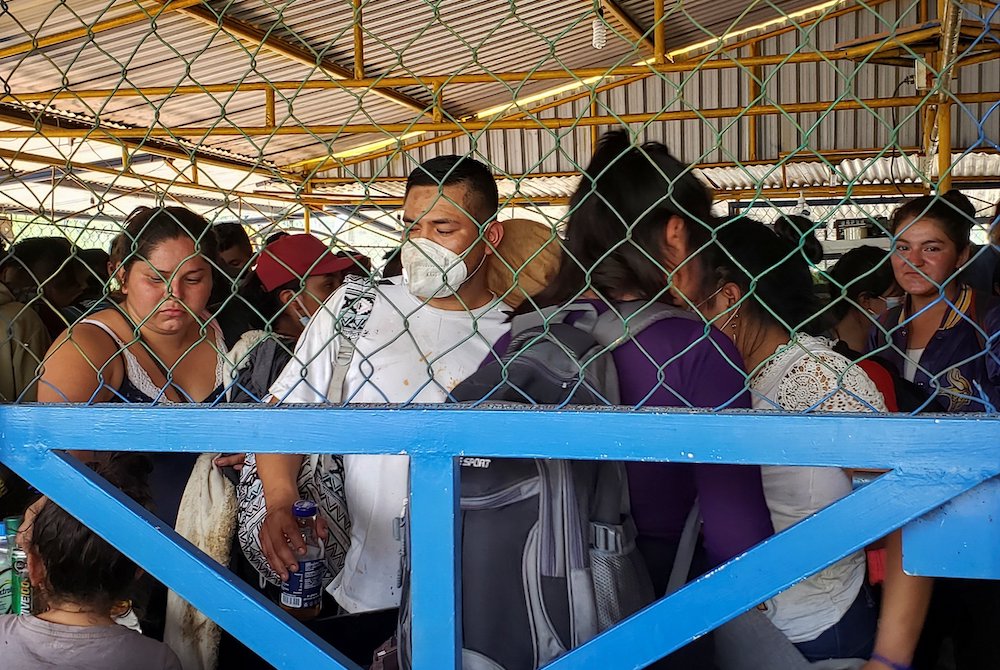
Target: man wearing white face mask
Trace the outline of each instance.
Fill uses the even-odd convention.
[[[494,178],[486,166],[470,158],[443,156],[426,162],[412,172],[407,183],[403,217],[407,229],[401,251],[404,278],[380,283],[371,293],[370,313],[355,346],[343,387],[343,401],[362,403],[443,403],[452,389],[476,369],[487,356],[496,340],[508,330],[505,305],[487,287],[484,263],[503,236],[502,224],[494,220],[499,202]],[[334,597],[346,612],[361,613],[399,606],[400,542],[393,536],[393,525],[406,503],[409,459],[399,456],[345,456],[344,461],[347,502],[351,520],[351,541],[344,568],[331,585]],[[291,361],[270,389],[274,403],[323,403],[337,364],[339,314],[344,303],[344,289],[334,294],[313,317]],[[285,579],[301,542],[290,514],[301,457],[260,454],[257,462],[269,513],[260,534],[262,549],[276,572]]]

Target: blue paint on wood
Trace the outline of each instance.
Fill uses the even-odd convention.
[[[0,423],[21,442],[53,448],[71,445],[99,450],[231,452],[236,434],[256,451],[270,453],[420,453],[476,456],[635,460],[752,464],[836,466],[875,469],[970,469],[985,472],[1000,468],[1000,451],[995,448],[1000,418],[975,415],[922,416],[790,415],[780,413],[586,410],[560,411],[524,410],[473,410],[438,405],[433,408],[399,409],[293,407],[220,409],[192,407],[135,408],[118,405],[83,407],[0,406]],[[331,440],[330,435],[352,435],[349,441]]]
[[[940,508],[908,525],[903,532],[904,570],[911,574],[946,577],[982,579],[1000,579],[1000,479],[995,478],[950,501]]]
[[[412,656],[414,668],[434,668],[440,670],[455,670],[461,667],[459,652],[461,637],[460,613],[461,607],[460,581],[454,578],[460,573],[459,554],[457,550],[458,526],[456,512],[458,501],[458,469],[452,456],[434,456],[412,457],[410,466],[411,488],[409,505],[411,574],[410,593],[414,624],[412,632]]]
[[[592,458],[717,463],[754,463],[895,469],[836,504],[738,558],[554,663],[551,667],[642,667],[800,579],[1000,472],[1000,454],[995,447],[999,418],[978,416],[900,417],[604,410],[472,410],[452,407],[414,408],[238,408],[225,411],[199,407],[143,408],[115,406],[0,406],[0,459],[279,668],[326,667],[357,668],[310,633],[300,638],[298,625],[167,528],[158,533],[156,520],[115,491],[107,491],[88,469],[52,450],[69,447],[102,450],[163,451],[231,451],[234,441],[264,452],[411,453],[411,498],[414,629],[413,651],[416,670],[459,668],[460,588],[453,578],[458,571],[455,506],[458,491],[454,456]],[[951,572],[962,557],[942,556],[930,569]],[[990,484],[981,498],[996,509],[1000,491]],[[921,558],[928,541],[908,548],[909,560]],[[955,527],[948,538],[961,542],[964,532]],[[329,439],[336,434],[351,434],[350,442]]]
[[[357,666],[180,536],[76,459],[60,452],[32,450],[26,453],[10,447],[8,432],[0,448],[0,460],[62,507],[132,559],[145,570],[207,615],[271,664],[280,669],[327,668],[334,670],[361,670]]]
[[[649,607],[547,666],[549,670],[606,667],[609,659],[614,659],[614,668],[642,668],[783,590],[803,577],[814,573],[896,528],[915,516],[927,511],[976,484],[976,479],[946,477],[935,479],[893,473],[889,473],[686,586],[674,594]]]

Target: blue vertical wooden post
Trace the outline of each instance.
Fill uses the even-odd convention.
[[[423,453],[410,456],[410,498],[408,514],[410,526],[409,554],[410,558],[410,602],[412,610],[412,666],[417,669],[456,670],[461,667],[460,659],[461,639],[460,610],[461,598],[458,542],[458,469],[452,455]]]

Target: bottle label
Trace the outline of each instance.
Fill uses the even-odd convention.
[[[30,581],[27,572],[27,553],[20,549],[16,549],[11,553],[13,573],[12,585],[13,613],[25,615],[31,614],[32,592]]]
[[[312,560],[300,560],[296,571],[291,572],[287,582],[283,583],[280,604],[285,607],[298,609],[303,608],[311,608],[320,605],[322,597],[322,580],[325,569],[325,562],[319,558]]]
[[[6,567],[0,567],[0,615],[13,613],[13,572],[12,568]]]

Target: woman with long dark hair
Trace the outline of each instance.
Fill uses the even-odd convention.
[[[701,254],[703,274],[698,311],[731,338],[747,363],[754,409],[794,412],[886,412],[883,396],[869,377],[849,359],[833,351],[832,342],[814,331],[822,324],[814,317],[822,309],[813,288],[809,267],[797,248],[759,223],[738,218],[718,227],[715,242]],[[888,539],[888,564],[881,619],[865,583],[866,565],[863,552],[853,553],[766,602],[766,614],[809,661],[833,658],[870,658],[867,668],[906,667],[911,660],[927,606],[929,583],[903,575],[898,532]],[[839,467],[762,467],[765,494],[777,532],[789,527],[852,492],[850,473]]]
[[[572,198],[559,270],[548,289],[521,307],[522,312],[541,307],[564,306],[584,299],[602,313],[630,302],[687,301],[698,275],[692,253],[705,246],[711,236],[711,194],[689,168],[659,143],[633,144],[625,132],[606,133]],[[664,594],[687,515],[697,496],[704,524],[695,571],[711,568],[743,552],[773,533],[761,487],[760,470],[755,466],[706,465],[679,463],[628,463],[628,476],[632,510],[638,530],[637,544],[652,577],[657,597]],[[614,350],[613,357],[619,379],[621,404],[632,407],[749,408],[742,361],[731,341],[699,320],[680,316],[656,322]],[[661,668],[712,668],[711,644],[707,638],[667,658]],[[674,445],[664,444],[665,453]]]
[[[162,403],[215,402],[223,397],[225,344],[221,332],[205,310],[212,287],[211,262],[215,252],[215,236],[208,221],[183,207],[141,208],[129,214],[123,234],[116,239],[112,257],[118,262],[114,275],[120,287],[117,306],[97,312],[75,324],[54,342],[48,354],[38,389],[39,402],[123,402],[149,405]],[[151,484],[156,512],[166,523],[174,524],[181,494],[198,454],[154,454]]]

